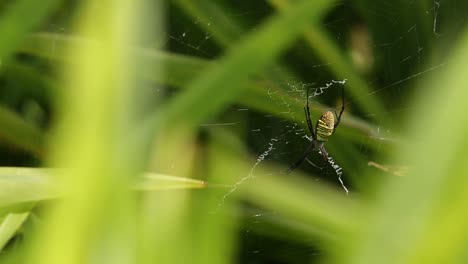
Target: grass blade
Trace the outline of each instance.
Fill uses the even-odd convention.
[[[228,103],[232,102],[243,92],[242,85],[249,76],[256,73],[272,62],[301,32],[306,24],[312,20],[318,21],[332,1],[320,1],[302,1],[282,14],[269,20],[258,31],[246,38],[222,59],[219,64],[209,69],[200,76],[181,94],[161,111],[156,112],[149,122],[147,129],[151,131],[156,127],[167,123],[171,120],[184,120],[184,125],[192,127],[203,120],[213,116],[217,113]],[[213,98],[208,103],[205,98]]]
[[[33,202],[62,197],[64,193],[63,189],[58,184],[57,178],[62,178],[67,174],[66,170],[60,169],[34,168],[16,167],[0,167],[0,208],[12,206],[21,206],[27,202]],[[142,177],[137,179],[135,183],[131,185],[131,189],[139,191],[153,191],[175,189],[200,188],[206,187],[206,183],[202,181],[192,179],[147,172]],[[9,210],[13,210],[11,207]]]
[[[25,212],[27,213],[12,214],[8,214],[5,218],[0,225],[0,251],[3,250],[3,249],[10,239],[16,234],[19,229],[28,218],[30,214],[29,212]]]
[[[0,35],[2,38],[0,42],[0,57],[4,61],[6,61],[8,57],[18,46],[24,36],[29,32],[35,29],[41,23],[58,7],[62,0],[46,0],[42,1],[26,0],[20,0],[18,1],[12,1],[4,11],[0,17]],[[34,13],[30,11],[34,9]]]
[[[388,122],[388,116],[380,100],[371,92],[373,91],[351,66],[349,61],[342,53],[338,47],[322,29],[317,25],[311,24],[304,33],[304,37],[310,49],[312,49],[323,62],[329,64],[330,71],[339,79],[347,79],[346,85],[344,86],[353,98],[353,102],[359,106],[368,113],[371,113],[380,119]],[[276,8],[281,11],[282,11],[292,4],[290,0],[270,0],[269,2]]]
[[[467,146],[468,118],[465,112],[466,98],[468,98],[468,77],[464,74],[468,53],[468,36],[466,32],[442,74],[426,81],[419,104],[430,105],[430,109],[421,109],[413,113],[409,123],[412,141],[399,152],[403,154],[398,161],[399,164],[411,164],[411,170],[404,179],[391,178],[376,205],[374,214],[362,227],[354,241],[360,241],[353,244],[345,259],[352,259],[351,263],[463,263],[466,259],[465,247],[468,236],[468,226],[465,220],[468,216],[467,195],[465,188],[468,184],[468,166],[459,159],[468,156]],[[422,133],[420,128],[430,128]]]

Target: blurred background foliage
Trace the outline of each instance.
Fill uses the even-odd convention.
[[[420,263],[466,263],[468,243],[467,166],[463,163],[468,156],[468,122],[464,109],[468,95],[468,77],[465,73],[468,59],[467,3],[459,0],[337,1],[326,0],[210,1],[206,0],[134,1],[112,1],[8,0],[0,2],[0,261],[7,263]],[[326,110],[340,110],[342,86],[345,91],[345,112],[339,127],[326,146],[334,162],[327,163],[316,152],[291,174],[284,173],[309,144],[303,110],[307,88],[315,95],[310,98],[313,121]],[[349,195],[338,180],[340,174]]]

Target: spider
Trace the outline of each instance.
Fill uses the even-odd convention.
[[[318,120],[314,130],[314,127],[311,120],[309,106],[309,89],[307,89],[306,96],[306,105],[304,109],[306,121],[312,138],[311,142],[302,155],[296,162],[291,165],[287,172],[288,173],[297,168],[307,157],[310,153],[316,150],[320,150],[321,153],[326,162],[328,161],[328,153],[325,148],[324,144],[328,139],[335,131],[341,121],[341,117],[345,108],[344,97],[344,89],[342,86],[342,106],[339,115],[330,111],[326,111]]]

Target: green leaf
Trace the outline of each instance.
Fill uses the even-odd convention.
[[[468,167],[465,162],[468,155],[468,115],[466,115],[466,100],[468,96],[468,77],[465,73],[468,56],[468,32],[466,31],[443,71],[422,84],[419,99],[414,105],[425,105],[430,107],[415,110],[409,120],[410,136],[411,141],[396,153],[397,164],[407,164],[411,169],[404,178],[392,178],[385,186],[378,198],[372,216],[362,222],[360,228],[356,228],[356,237],[350,238],[353,242],[343,259],[350,263],[466,263],[466,242],[468,238],[468,226],[466,222],[468,215],[468,193],[465,188],[468,184]]]
[[[19,0],[17,1],[11,1],[0,17],[0,35],[1,39],[0,44],[0,57],[4,62],[18,46],[18,45],[27,33],[35,29],[58,7],[62,0],[46,0],[42,1],[28,0]]]
[[[15,235],[22,225],[28,218],[30,213],[26,212],[27,213],[12,214],[8,214],[2,222],[1,221],[0,228],[0,251],[3,250],[3,249],[10,239]]]
[[[0,136],[1,138],[14,146],[24,150],[26,150],[39,156],[42,156],[44,140],[44,133],[40,129],[33,125],[27,122],[23,119],[16,113],[4,107],[0,106]]]
[[[184,89],[188,89],[188,85],[199,75],[205,71],[213,67],[220,67],[220,62],[216,61],[210,61],[200,58],[187,56],[155,50],[145,49],[139,49],[135,51],[135,56],[138,56],[143,65],[140,73],[142,78]],[[268,93],[268,85],[266,81],[250,81],[245,84],[241,84],[240,88],[243,92],[240,97],[236,98],[236,102],[249,108],[271,114],[283,111],[275,102],[285,100],[291,108],[291,111],[302,113],[304,106],[288,93],[281,91],[271,94]],[[67,46],[73,46],[86,45],[87,41],[84,39],[61,34],[45,33],[31,35],[28,39],[28,44],[23,46],[22,50],[31,54],[55,61],[67,61],[67,57],[64,57],[61,51]],[[376,127],[368,122],[347,113],[342,120],[343,125],[356,129],[372,138],[377,137],[376,131]],[[314,115],[319,116],[326,107],[314,101],[311,111]],[[165,74],[154,74],[161,66],[164,70]],[[285,115],[292,121],[303,121],[292,119],[291,115]],[[55,46],[55,52],[50,49],[51,45]]]
[[[373,91],[351,65],[349,60],[342,52],[337,45],[319,25],[312,24],[305,30],[303,35],[310,49],[314,51],[323,63],[329,64],[330,71],[338,78],[347,80],[345,87],[353,99],[354,104],[358,105],[367,112],[379,117],[379,119],[386,122],[390,121],[384,108],[378,97],[376,97]],[[268,0],[274,7],[280,11],[282,11],[292,4],[290,0]]]
[[[203,181],[193,179],[174,176],[154,173],[145,173],[143,179],[141,179],[135,184],[133,188],[140,191],[152,191],[174,189],[199,188],[203,188],[208,185]]]
[[[13,205],[20,205],[26,202],[31,202],[45,200],[63,196],[63,191],[57,184],[56,177],[63,177],[64,169],[58,169],[34,168],[16,167],[0,167],[0,207],[5,207]],[[202,188],[206,186],[205,182],[197,180],[153,173],[145,173],[143,177],[137,180],[131,188],[140,191],[152,191],[174,189],[197,188]]]
[[[262,69],[276,58],[301,32],[307,24],[313,20],[317,21],[329,7],[332,1],[318,0],[320,1],[302,1],[288,10],[264,23],[255,33],[248,36],[221,59],[218,65],[213,66],[201,75],[183,92],[162,110],[157,112],[152,119],[151,126],[157,127],[171,120],[184,120],[184,125],[191,127],[204,120],[214,116],[228,103],[233,102],[244,90],[243,85],[248,78]],[[213,98],[207,102],[206,98]]]

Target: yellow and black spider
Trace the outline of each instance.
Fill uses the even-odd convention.
[[[335,131],[341,121],[341,117],[345,108],[344,95],[344,89],[342,86],[342,106],[339,115],[330,111],[326,111],[318,120],[314,129],[311,119],[310,115],[309,104],[309,89],[307,89],[306,96],[306,105],[304,108],[305,116],[310,133],[312,138],[311,142],[302,155],[299,160],[291,165],[287,172],[288,173],[297,168],[307,157],[310,153],[316,150],[320,150],[325,161],[328,161],[328,153],[325,148],[324,144],[328,139]]]

